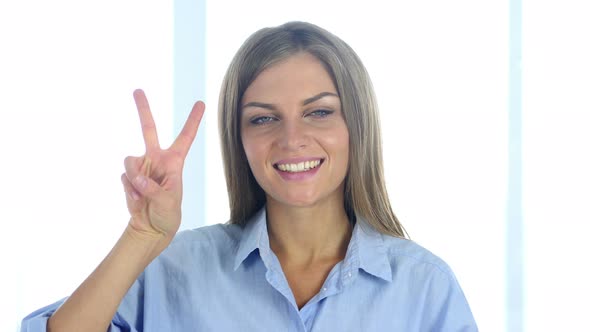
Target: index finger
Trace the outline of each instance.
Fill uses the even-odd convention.
[[[205,104],[201,101],[197,101],[194,105],[189,116],[180,133],[171,146],[171,150],[178,152],[181,156],[185,157],[188,153],[193,141],[196,136],[199,125],[205,109]]]
[[[143,90],[137,88],[133,94],[136,105],[138,110],[146,151],[150,151],[155,150],[160,148],[159,144],[156,127],[150,109],[147,99]]]

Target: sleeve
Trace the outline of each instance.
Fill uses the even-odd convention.
[[[143,299],[144,295],[143,286],[143,273],[134,283],[124,297],[108,328],[108,332],[134,332],[143,331]],[[67,298],[63,299],[45,307],[39,309],[33,312],[24,318],[21,324],[21,332],[46,332],[47,328],[47,323],[52,314],[64,303]]]
[[[24,318],[21,324],[21,332],[45,332],[48,319],[61,305],[66,299],[63,299],[45,307],[39,309],[33,312]]]
[[[478,328],[466,298],[460,286],[453,273],[449,271],[448,273],[440,271],[432,279],[427,297],[427,301],[423,318],[423,322],[422,326],[426,327],[423,331],[473,332],[477,332]]]

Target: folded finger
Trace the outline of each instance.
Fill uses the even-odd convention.
[[[129,156],[124,159],[124,164],[125,170],[129,180],[131,180],[137,176],[137,175],[142,174],[147,176],[151,175],[152,164],[152,160],[147,156],[139,157],[135,157]]]
[[[127,176],[124,172],[121,176],[121,181],[123,184],[126,195],[127,194],[128,198],[132,199],[133,201],[137,201],[141,199],[141,194],[135,190],[133,186],[127,177]]]
[[[145,200],[140,193],[136,191],[124,172],[121,176],[121,181],[123,184],[126,195],[126,201],[128,210],[131,216],[141,212],[145,205]]]

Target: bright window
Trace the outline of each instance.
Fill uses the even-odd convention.
[[[590,28],[590,4],[586,1],[567,0],[558,2],[544,1],[523,1],[523,193],[525,268],[525,287],[524,320],[527,331],[575,331],[587,326],[588,302],[590,295],[590,266],[588,262],[590,223],[590,100],[590,45],[587,41]]]

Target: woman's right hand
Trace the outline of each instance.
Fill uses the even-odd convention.
[[[202,102],[196,102],[181,132],[169,149],[162,150],[159,145],[155,126],[144,91],[136,90],[134,96],[139,114],[146,150],[142,157],[126,157],[125,162],[125,172],[121,177],[127,196],[127,205],[131,216],[129,224],[111,251],[92,273],[52,315],[47,322],[47,331],[106,331],[123,298],[134,282],[150,262],[166,248],[179,228],[181,216],[182,182],[182,171],[185,158],[194,139],[205,107]]]
[[[179,228],[181,219],[182,181],[182,174],[185,158],[196,135],[205,107],[204,103],[199,101],[194,106],[181,132],[172,145],[167,149],[161,149],[159,143],[155,124],[145,95],[142,90],[136,90],[133,95],[138,109],[146,151],[143,156],[125,158],[125,172],[121,177],[127,197],[127,206],[131,216],[128,229],[136,235],[143,238],[158,239],[162,237],[171,240]]]

